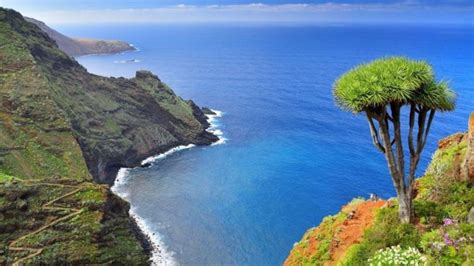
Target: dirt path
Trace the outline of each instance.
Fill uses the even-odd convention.
[[[48,202],[43,204],[41,207],[46,210],[56,210],[71,211],[71,213],[65,216],[56,219],[42,226],[36,230],[20,237],[11,242],[8,246],[9,251],[23,251],[32,252],[27,256],[14,261],[12,265],[15,266],[22,265],[23,262],[32,258],[40,254],[43,250],[43,248],[19,247],[16,246],[17,243],[31,236],[39,233],[65,220],[69,219],[74,216],[78,215],[84,211],[84,209],[80,209],[67,207],[60,207],[50,206],[54,203],[60,200],[73,195],[78,192],[88,187],[80,184],[78,185],[66,185],[54,183],[50,183],[38,182],[31,184],[33,182],[29,181],[24,182],[29,184],[24,185],[33,185],[56,186],[76,188],[74,190],[60,196]]]
[[[367,201],[355,206],[346,206],[348,212],[354,211],[354,215],[353,218],[345,220],[338,229],[338,233],[334,236],[339,241],[332,241],[330,250],[331,256],[331,260],[325,265],[336,265],[339,260],[343,258],[348,249],[354,244],[359,243],[365,230],[372,225],[375,217],[376,210],[382,207],[387,202],[382,200],[377,201]]]

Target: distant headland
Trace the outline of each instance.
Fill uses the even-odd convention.
[[[71,56],[78,56],[94,54],[112,54],[135,50],[136,49],[132,45],[122,41],[114,40],[101,40],[86,38],[71,38],[60,33],[53,29],[49,27],[43,22],[29,17],[25,17],[26,21],[33,23],[39,27],[42,30],[47,33],[49,37],[56,41],[58,47],[66,53]]]

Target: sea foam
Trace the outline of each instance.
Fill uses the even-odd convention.
[[[210,145],[212,146],[226,143],[228,139],[224,137],[223,131],[218,128],[219,126],[217,118],[221,118],[224,114],[222,111],[210,109],[216,114],[207,114],[206,116],[210,126],[207,130],[208,132],[212,133],[217,136],[220,139]]]
[[[130,216],[135,220],[137,225],[148,238],[150,240],[152,247],[152,258],[151,256],[152,265],[168,265],[166,266],[178,265],[178,264],[174,256],[174,252],[169,251],[164,243],[163,239],[159,234],[155,232],[147,221],[136,214],[135,210],[136,209],[132,207],[129,212]]]
[[[150,242],[152,250],[151,253],[151,259],[152,265],[178,265],[174,257],[174,252],[169,251],[162,238],[152,227],[148,222],[137,214],[135,209],[132,204],[130,209],[129,214],[136,223],[137,225]],[[117,195],[123,199],[129,202],[130,201],[129,194],[126,187],[130,177],[129,174],[130,168],[121,168],[118,173],[114,184],[111,189],[113,193]]]
[[[119,64],[135,63],[137,63],[141,62],[140,60],[136,59],[132,59],[128,60],[118,60],[114,61],[114,63]]]
[[[173,253],[175,252],[169,251],[162,238],[156,230],[154,231],[151,225],[144,219],[137,214],[135,209],[131,203],[129,215],[133,218],[140,229],[149,240],[152,246],[152,252],[151,257],[152,265],[178,265]],[[129,172],[131,168],[121,168],[118,172],[114,184],[111,188],[112,192],[128,202],[130,202],[130,196],[127,190],[127,184],[130,177]],[[222,111],[212,110],[216,115],[206,115],[208,121],[211,126],[206,130],[216,135],[219,139],[219,140],[210,145],[215,145],[224,144],[227,140],[224,136],[223,132],[217,127],[219,126],[217,118],[222,117],[224,113]],[[175,147],[163,153],[148,158],[142,161],[141,164],[153,164],[176,152],[195,147],[194,143],[187,145],[183,145]]]
[[[146,159],[141,162],[142,165],[150,163],[153,163],[157,161],[165,158],[171,154],[175,153],[175,152],[187,149],[189,149],[196,146],[194,144],[191,144],[187,145],[183,145],[175,147],[165,152],[155,156],[152,156]]]

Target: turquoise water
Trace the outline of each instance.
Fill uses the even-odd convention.
[[[367,26],[274,27],[270,26],[241,27],[235,26],[165,26],[147,25],[135,26],[110,25],[98,27],[56,27],[68,35],[118,39],[133,43],[140,51],[108,56],[88,56],[77,59],[92,72],[105,75],[132,77],[137,69],[150,69],[184,98],[192,98],[200,105],[223,111],[224,115],[217,121],[227,140],[226,144],[209,147],[198,147],[174,153],[155,163],[150,169],[131,169],[122,193],[126,193],[134,211],[161,242],[162,259],[184,264],[202,265],[217,264],[256,265],[275,265],[283,263],[294,242],[299,240],[307,229],[319,223],[324,216],[335,213],[352,198],[375,193],[382,197],[392,197],[394,193],[383,156],[372,146],[365,118],[341,111],[335,106],[330,87],[337,77],[355,65],[381,56],[402,55],[431,61],[439,78],[448,79],[459,96],[456,112],[437,115],[420,167],[421,175],[440,137],[466,129],[467,118],[474,104],[474,29],[465,27]]]

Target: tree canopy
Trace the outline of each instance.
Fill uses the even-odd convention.
[[[400,221],[406,223],[413,221],[413,203],[415,176],[417,167],[429,133],[434,116],[437,111],[449,111],[455,108],[455,96],[445,81],[436,82],[432,67],[427,62],[414,60],[403,57],[389,57],[376,60],[369,63],[360,65],[342,75],[334,84],[334,95],[338,104],[344,109],[357,113],[362,112],[366,114],[373,143],[385,156],[389,171],[398,197]],[[405,104],[409,108],[407,141],[408,145],[409,165],[407,173],[405,166],[405,153],[401,122],[401,110]]]
[[[376,60],[369,63],[360,65],[347,72],[338,79],[334,85],[334,93],[337,103],[343,108],[351,111],[357,113],[370,109],[385,106],[391,103],[398,103],[402,105],[409,104],[416,104],[423,108],[444,111],[449,111],[454,109],[455,105],[455,96],[448,86],[446,82],[436,82],[431,65],[424,61],[411,60],[404,57],[389,57]]]

